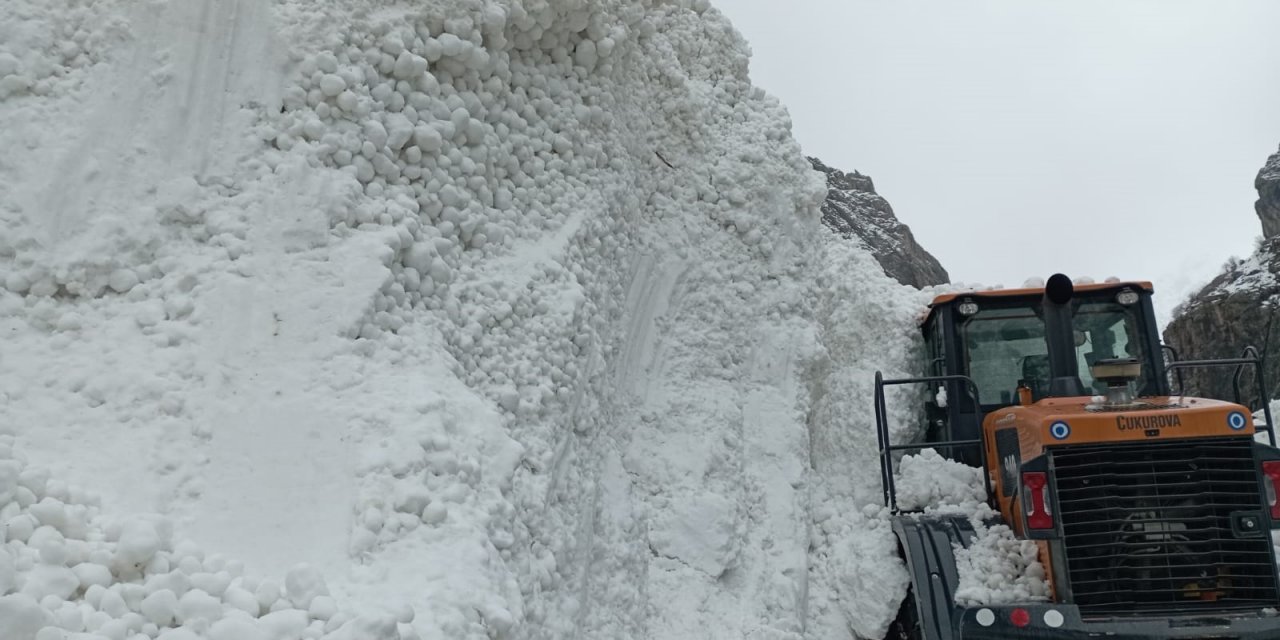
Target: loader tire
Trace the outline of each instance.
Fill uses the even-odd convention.
[[[915,600],[913,588],[909,588],[896,617],[889,627],[885,640],[924,640],[924,635],[917,606]]]

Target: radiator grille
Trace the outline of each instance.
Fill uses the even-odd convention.
[[[1260,515],[1262,506],[1250,439],[1155,442],[1061,447],[1051,451],[1072,596],[1084,615],[1109,615],[1173,610],[1252,608],[1275,605],[1278,598],[1274,560],[1269,536],[1245,537],[1233,532],[1233,522],[1239,530],[1241,515]]]

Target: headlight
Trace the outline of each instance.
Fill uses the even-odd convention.
[[[965,299],[956,307],[959,313],[964,316],[971,316],[977,313],[979,310],[978,304],[971,299]]]
[[[1137,303],[1139,299],[1139,294],[1131,289],[1125,289],[1116,294],[1116,300],[1119,304],[1127,306]]]

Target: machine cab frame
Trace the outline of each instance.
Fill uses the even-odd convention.
[[[1138,396],[1157,396],[1169,393],[1149,282],[1113,282],[1077,286],[1068,304],[1071,336],[1054,335],[1045,319],[1044,288],[982,291],[942,295],[935,299],[922,323],[929,376],[965,376],[971,380],[979,393],[973,394],[964,380],[952,379],[934,384],[926,402],[927,428],[922,440],[927,443],[980,440],[983,417],[990,412],[1019,403],[1020,388],[1035,401],[1049,395],[1053,372],[1064,368],[1051,360],[1074,358],[1081,395],[1103,394],[1106,387],[1089,375],[1090,367],[1100,360],[1135,357],[1143,370],[1134,390]],[[974,466],[981,466],[978,447],[952,447],[940,453]],[[1055,345],[1071,345],[1054,350]]]

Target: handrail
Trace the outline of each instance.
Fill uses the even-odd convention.
[[[1237,404],[1242,404],[1240,386],[1241,377],[1246,365],[1253,365],[1255,369],[1255,380],[1258,396],[1266,421],[1266,429],[1271,446],[1276,447],[1276,439],[1269,399],[1266,392],[1265,377],[1265,361],[1256,348],[1251,345],[1244,348],[1239,358],[1175,361],[1165,365],[1165,376],[1176,370],[1179,374],[1180,394],[1186,392],[1182,385],[1181,370],[1191,368],[1204,368],[1226,366],[1235,366],[1232,379],[1234,399]]]
[[[896,492],[893,476],[893,451],[918,450],[929,448],[979,446],[984,482],[989,500],[992,493],[990,476],[985,449],[985,433],[982,429],[982,411],[978,388],[975,382],[967,376],[959,375],[950,375],[895,379],[884,379],[881,371],[875,373],[875,394],[874,403],[881,468],[884,502],[893,512],[897,513]],[[931,382],[962,382],[966,384],[966,390],[973,399],[981,437],[975,440],[961,440],[893,445],[890,441],[889,429],[884,387],[909,384],[933,383]]]

